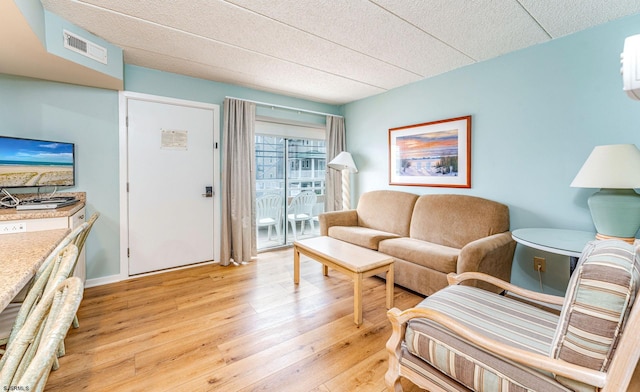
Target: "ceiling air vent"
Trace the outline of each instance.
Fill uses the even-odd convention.
[[[63,29],[64,43],[64,47],[68,49],[81,54],[104,64],[107,64],[107,49],[73,33]]]

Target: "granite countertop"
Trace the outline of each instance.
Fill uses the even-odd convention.
[[[61,192],[55,194],[58,196],[74,196],[80,201],[71,205],[54,209],[36,210],[17,210],[14,208],[0,208],[0,221],[47,218],[66,217],[70,216],[74,214],[85,206],[86,194],[85,192]],[[17,194],[16,197],[23,198],[36,197],[36,194]]]
[[[70,231],[69,229],[50,230],[10,234],[2,234],[0,244],[0,310],[5,308],[35,274],[46,258]]]

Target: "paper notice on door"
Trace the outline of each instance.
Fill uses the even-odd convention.
[[[187,150],[188,136],[188,131],[182,130],[169,130],[161,129],[161,149],[166,150]]]

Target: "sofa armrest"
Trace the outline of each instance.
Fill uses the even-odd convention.
[[[481,272],[495,277],[504,281],[509,282],[511,277],[511,270],[516,244],[512,237],[510,232],[504,232],[479,239],[468,244],[462,248],[458,259],[457,270],[457,274],[468,272]],[[496,292],[501,291],[494,286],[483,282],[477,282],[476,286]]]
[[[328,229],[333,226],[358,226],[358,217],[357,212],[354,208],[353,210],[339,211],[335,211],[323,213],[319,215],[320,229],[320,236],[328,236]]]

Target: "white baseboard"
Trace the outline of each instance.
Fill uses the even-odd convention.
[[[85,282],[85,288],[99,286],[111,283],[114,283],[129,279],[129,277],[118,274],[119,275],[112,275],[104,277],[97,278],[91,279],[87,279]]]
[[[216,264],[220,262],[216,261],[208,261],[205,262],[187,265],[164,270],[157,271],[131,276],[124,275],[120,274],[97,278],[91,279],[87,279],[85,282],[85,288],[93,287],[122,281],[141,277],[154,275],[167,272],[174,271],[196,267],[205,265]]]

